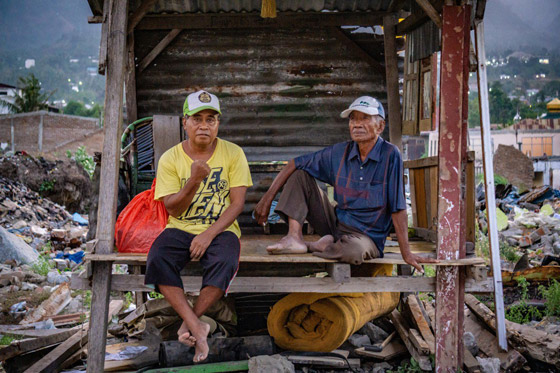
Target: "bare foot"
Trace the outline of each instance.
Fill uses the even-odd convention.
[[[192,347],[196,344],[196,339],[191,335],[189,330],[184,321],[177,333],[178,335],[178,341],[190,347]]]
[[[278,243],[268,246],[267,250],[269,254],[300,254],[307,253],[307,247],[304,241],[301,239],[293,236],[287,235],[281,239]]]
[[[309,248],[310,252],[323,252],[327,247],[333,243],[334,243],[334,237],[331,235],[325,235],[315,242],[309,243]]]
[[[199,327],[197,331],[193,331],[193,335],[196,339],[195,350],[195,354],[193,360],[194,363],[198,363],[204,361],[208,356],[209,351],[209,347],[207,341],[207,337],[209,333],[210,329],[210,325],[201,321],[200,322]]]

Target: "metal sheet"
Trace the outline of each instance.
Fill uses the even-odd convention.
[[[185,95],[201,88],[219,95],[223,113],[219,136],[243,146],[250,160],[287,160],[295,156],[348,139],[347,121],[338,116],[357,96],[368,94],[378,97],[386,107],[386,95],[383,77],[352,50],[334,37],[326,30],[292,29],[255,30],[247,29],[230,30],[184,30],[137,78],[137,100],[139,117],[157,115],[181,115]],[[137,61],[141,61],[166,33],[159,31],[135,31]],[[348,34],[371,48],[381,47],[379,38],[373,34]],[[279,158],[273,159],[262,149],[275,147],[293,150],[274,152]]]

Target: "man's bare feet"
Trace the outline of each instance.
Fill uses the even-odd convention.
[[[186,345],[187,346],[192,347],[196,344],[196,339],[191,335],[189,330],[185,322],[183,322],[180,328],[177,333],[178,335],[178,341]]]
[[[278,243],[268,246],[267,250],[269,254],[300,254],[307,253],[307,247],[304,241],[300,238],[291,235],[287,235],[281,239]]]
[[[334,243],[334,237],[331,235],[325,235],[318,240],[314,242],[309,243],[309,251],[312,252],[323,252],[327,247],[333,243]]]
[[[210,330],[210,325],[204,322],[200,321],[197,330],[192,330],[192,334],[196,340],[195,349],[195,354],[193,360],[194,363],[198,363],[204,361],[208,356],[209,351],[209,347],[207,342],[207,338]]]

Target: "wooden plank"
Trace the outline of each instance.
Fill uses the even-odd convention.
[[[283,293],[300,292],[333,293],[380,292],[435,292],[436,284],[436,277],[400,276],[394,277],[354,277],[344,283],[336,283],[329,277],[320,278],[308,277],[237,277],[229,289],[229,293]],[[116,291],[127,291],[150,292],[154,289],[144,285],[144,275],[122,275],[114,274],[111,281],[112,285],[111,290]],[[473,293],[487,293],[493,291],[491,278],[481,283],[468,278],[465,283],[466,291]],[[202,278],[198,276],[181,276],[185,292],[198,292],[202,284]],[[91,285],[88,280],[72,275],[72,289],[90,289]]]
[[[417,300],[416,295],[409,295],[407,299],[407,304],[409,308],[412,315],[414,324],[416,325],[423,339],[426,343],[431,354],[435,354],[435,339],[433,334],[428,323],[424,317],[422,310]]]
[[[481,21],[476,24],[475,33],[478,62],[478,72],[477,76],[478,82],[479,102],[481,117],[481,134],[483,155],[485,190],[485,194],[487,197],[487,216],[489,235],[489,242],[491,257],[491,261],[494,283],[494,297],[497,319],[497,335],[500,348],[507,352],[507,343],[505,321],[505,312],[503,296],[503,288],[501,272],[501,260],[499,250],[499,241],[497,227],[493,162],[493,151],[490,127],[489,101],[488,94],[487,71],[484,41],[484,23]]]
[[[150,11],[157,0],[143,0],[131,16],[129,17],[127,30],[129,34],[133,33],[134,29],[142,19],[146,15],[148,11]]]
[[[180,116],[153,115],[153,124],[152,124],[154,148],[154,162],[157,170],[158,163],[161,156],[164,152],[176,145],[181,141],[181,133]]]
[[[139,64],[138,69],[138,73],[140,73],[153,62],[158,55],[179,35],[182,30],[178,28],[172,30],[152,49],[144,58]]]
[[[87,343],[88,339],[88,334],[87,329],[90,323],[86,323],[81,326],[79,330],[36,363],[25,372],[28,373],[53,372],[65,361],[70,357],[79,349]],[[116,314],[119,312],[123,305],[123,300],[114,300],[110,303],[107,322]],[[103,370],[92,370],[90,363],[91,359],[91,350],[88,359],[88,372],[99,372]],[[104,320],[102,324],[107,324]],[[102,356],[104,362],[104,353]]]
[[[109,24],[110,20],[108,15],[111,8],[113,0],[103,0],[103,7],[102,26],[100,44],[99,56],[98,69],[98,73],[105,76],[105,72],[107,65],[107,45]]]
[[[441,29],[442,27],[442,21],[441,17],[439,13],[430,2],[429,0],[415,0],[416,2],[424,11],[435,24]]]
[[[305,365],[309,365],[326,367],[341,368],[348,368],[348,364],[352,368],[360,368],[360,359],[354,358],[350,358],[346,360],[341,356],[341,358],[338,358],[330,356],[311,356],[289,355],[284,356],[294,364]]]
[[[430,168],[426,168],[423,170],[424,184],[425,205],[426,215],[426,224],[425,228],[429,229],[433,229],[433,215],[437,215],[437,211],[432,211],[432,203],[431,203],[433,191],[431,181],[430,172]],[[436,182],[437,184],[437,179]]]
[[[405,168],[410,168],[408,169],[419,168],[423,168],[435,166],[437,167],[439,162],[439,160],[437,156],[433,156],[429,157],[412,160],[408,160],[403,162],[404,169]]]
[[[428,228],[427,218],[426,203],[425,179],[424,174],[424,169],[415,169],[409,171],[414,172],[414,177],[415,183],[414,187],[415,189],[417,208],[417,213],[418,227],[423,228]]]
[[[437,217],[438,205],[438,168],[433,166],[429,167],[430,189],[430,197],[428,200],[431,207],[431,212],[432,212],[429,224],[429,229],[436,231],[436,238],[437,236],[437,228],[438,222],[437,224],[438,215]],[[473,208],[474,206],[474,200],[473,202]]]
[[[402,316],[397,310],[393,310],[389,317],[396,329],[409,352],[412,356],[418,363],[421,369],[425,371],[432,371],[432,367],[430,361],[428,357],[419,353],[415,348],[409,338],[409,329],[406,322]]]
[[[96,236],[98,242],[96,249],[96,254],[109,254],[113,251],[115,232],[119,167],[120,161],[120,137],[123,115],[123,94],[126,59],[126,30],[128,2],[112,1],[108,16],[109,27],[108,32],[107,49],[109,53],[107,57],[107,69],[104,115],[104,129],[103,160],[101,164],[97,227]],[[93,277],[91,323],[94,327],[89,331],[90,345],[90,354],[88,358],[88,372],[100,372],[103,368],[107,328],[106,320],[108,315],[109,300],[111,284],[111,261],[93,264]],[[57,365],[65,361],[59,360]],[[74,351],[64,357],[69,357]],[[83,344],[80,339],[78,345]]]
[[[355,349],[354,352],[358,355],[377,359],[385,361],[391,360],[406,353],[408,353],[406,348],[400,340],[393,340],[383,348],[383,350],[379,352],[367,351],[363,347]]]
[[[327,272],[334,282],[339,283],[343,283],[349,281],[351,277],[351,269],[350,264],[342,263],[328,263],[327,266]]]
[[[289,27],[322,28],[332,26],[370,26],[382,24],[382,17],[387,13],[371,11],[373,12],[280,12],[274,19],[269,18],[265,19],[256,14],[230,14],[226,13],[220,14],[192,14],[170,15],[146,15],[137,26],[136,30],[150,30],[189,29],[244,28],[268,28]]]
[[[419,332],[415,329],[411,328],[410,330],[409,328],[409,339],[414,346],[420,353],[424,355],[428,355],[430,352],[430,348],[424,339],[420,336]]]
[[[414,227],[418,227],[418,220],[417,201],[416,197],[415,180],[415,174],[414,172],[411,168],[409,171],[409,186],[411,203],[412,215],[413,225]]]
[[[365,61],[377,72],[383,75],[380,76],[385,77],[385,67],[378,61],[346,35],[339,27],[329,27],[329,34],[335,38],[345,46],[353,53],[357,55],[360,59]]]
[[[481,369],[480,365],[478,361],[466,347],[464,349],[464,365],[466,372],[471,373],[481,373]]]
[[[135,77],[136,66],[134,50],[134,33],[130,33],[127,38],[127,55],[125,85],[125,94],[127,118],[127,122],[131,123],[137,120],[137,111],[136,88],[136,75]]]
[[[458,259],[464,256],[465,231],[462,223],[464,199],[462,191],[463,180],[462,175],[462,163],[466,156],[466,138],[467,119],[465,115],[468,102],[468,57],[470,29],[469,25],[470,5],[450,6],[445,5],[443,9],[444,20],[442,34],[440,116],[439,135],[439,153],[438,247],[438,259]],[[443,371],[455,371],[463,367],[463,316],[464,272],[455,267],[436,267],[436,290],[436,366]]]
[[[245,263],[335,263],[336,261],[327,259],[323,259],[309,254],[301,255],[267,255],[241,255],[240,262]],[[103,262],[108,261],[117,264],[146,264],[146,257],[133,256],[113,254],[104,255],[98,254],[88,254],[85,259],[94,262]],[[467,266],[484,264],[484,258],[473,257],[454,260],[442,260],[437,263],[432,263],[429,265],[438,266]],[[388,253],[382,258],[377,258],[366,260],[363,262],[369,264],[406,264],[401,255],[396,253]],[[432,253],[424,253],[423,256],[432,258],[436,256]]]
[[[387,86],[388,112],[388,116],[389,132],[390,142],[394,144],[402,153],[402,120],[400,103],[398,62],[396,40],[395,29],[398,22],[396,14],[390,14],[383,17],[384,43],[385,65],[385,70]]]
[[[516,350],[512,349],[508,352],[500,351],[497,342],[496,337],[484,327],[480,325],[475,315],[467,309],[465,312],[465,317],[464,321],[465,325],[465,330],[473,334],[481,351],[488,356],[500,359],[501,370],[510,371],[517,371],[526,363],[526,359]]]
[[[60,331],[56,334],[51,335],[38,338],[18,340],[14,341],[9,345],[0,349],[0,361],[5,361],[5,360],[24,353],[59,343],[69,338],[81,329],[81,327],[77,327],[71,329]]]

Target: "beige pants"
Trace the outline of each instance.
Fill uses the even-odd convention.
[[[335,209],[330,203],[326,194],[319,188],[315,179],[306,172],[301,170],[296,170],[286,182],[275,211],[281,215],[286,221],[291,218],[297,221],[302,225],[306,219],[320,236],[332,235],[336,241],[327,247],[324,252],[313,252],[314,255],[328,259],[335,259],[342,262],[358,265],[365,260],[379,257],[379,251],[373,241],[366,235],[357,229],[337,221]]]

